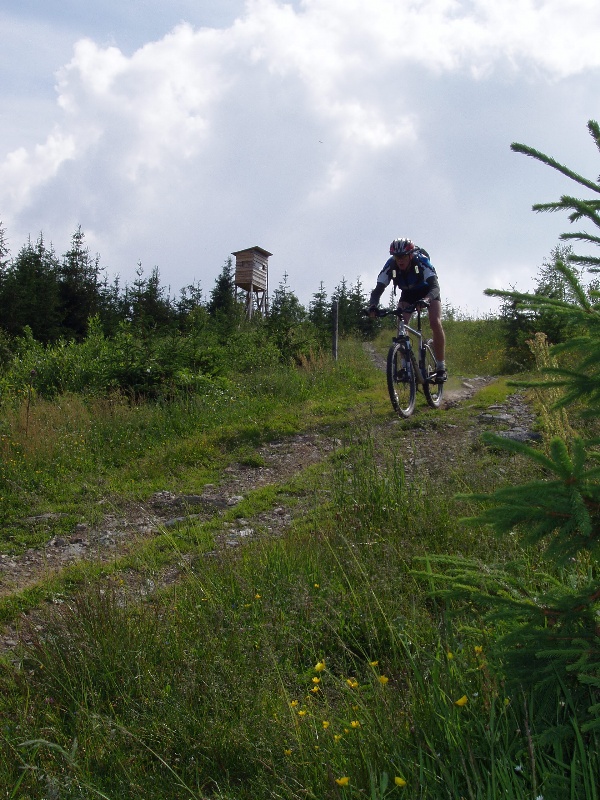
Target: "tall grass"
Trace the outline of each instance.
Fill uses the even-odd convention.
[[[4,673],[2,781],[17,796],[140,798],[225,798],[229,800],[361,797],[470,798],[595,797],[589,787],[598,766],[598,750],[583,741],[573,764],[564,764],[536,740],[536,709],[523,709],[523,697],[506,695],[496,669],[487,661],[487,640],[494,632],[483,629],[474,610],[451,629],[443,607],[429,601],[411,574],[412,558],[434,548],[477,556],[483,544],[462,530],[447,500],[433,504],[435,479],[408,480],[394,449],[368,436],[357,436],[332,459],[328,473],[312,473],[303,487],[315,501],[287,536],[191,562],[185,580],[141,603],[126,591],[127,577],[118,575],[90,588],[28,627],[20,671]]]
[[[281,365],[264,372],[240,375],[207,384],[202,393],[180,393],[167,401],[134,403],[119,393],[101,397],[67,393],[51,401],[22,392],[18,403],[12,398],[3,405],[0,426],[0,550],[14,552],[50,536],[19,520],[50,511],[63,515],[48,522],[54,533],[73,525],[73,512],[88,518],[94,511],[96,500],[112,497],[143,499],[156,490],[196,491],[231,460],[263,442],[314,425],[344,417],[361,396],[366,403],[378,382],[356,343],[345,342],[343,360],[337,363],[325,358],[299,369]]]
[[[153,560],[95,579],[75,595],[65,595],[21,621],[21,646],[14,661],[0,661],[0,787],[5,798],[52,798],[279,800],[359,798],[561,798],[597,800],[600,742],[581,731],[568,697],[553,698],[558,716],[575,731],[578,748],[567,753],[546,745],[527,697],[505,694],[499,667],[487,658],[493,635],[471,606],[451,626],[446,605],[430,598],[412,567],[429,553],[485,560],[512,559],[518,541],[503,549],[483,530],[466,530],[458,520],[465,510],[451,499],[457,489],[480,491],[519,472],[513,455],[487,452],[466,439],[452,466],[436,462],[434,421],[414,445],[420,458],[410,464],[402,426],[390,426],[374,435],[367,414],[389,412],[382,375],[372,372],[353,344],[346,343],[341,364],[322,363],[317,370],[277,370],[237,383],[230,399],[210,409],[210,399],[185,398],[170,405],[93,404],[75,396],[64,397],[64,413],[36,401],[30,408],[27,432],[18,413],[5,419],[5,453],[15,461],[2,490],[13,493],[13,509],[34,507],[28,488],[37,472],[39,508],[52,503],[78,508],[77,497],[96,497],[107,491],[144,494],[155,487],[202,485],[212,470],[269,438],[317,424],[338,425],[341,447],[321,468],[311,468],[288,489],[304,499],[292,529],[276,539],[265,534],[246,546],[206,556],[191,549],[183,563],[173,538],[173,560],[184,564],[182,580],[142,597],[134,586],[156,577]],[[61,445],[82,457],[69,473],[69,458],[60,459]],[[63,480],[47,486],[54,465]],[[468,374],[486,372],[473,360]]]
[[[502,321],[492,316],[482,319],[444,319],[443,324],[446,337],[446,359],[450,376],[471,377],[478,375],[498,375],[504,372],[505,362],[502,327]],[[387,326],[378,334],[375,345],[382,354],[389,346],[392,335],[392,328]],[[423,333],[427,339],[431,336],[427,318],[423,317]]]

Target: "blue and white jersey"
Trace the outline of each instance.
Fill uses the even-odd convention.
[[[395,260],[392,255],[385,264],[377,279],[377,285],[371,294],[370,305],[376,307],[386,287],[393,281],[395,287],[400,289],[401,293],[400,299],[412,303],[428,295],[433,299],[440,299],[440,288],[436,272],[426,252],[417,246],[412,256],[407,270],[400,270],[396,264]]]

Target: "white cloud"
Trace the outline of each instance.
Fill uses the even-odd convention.
[[[500,0],[369,0],[305,0],[295,5],[274,0],[248,0],[245,11],[227,28],[195,28],[185,23],[129,54],[88,37],[76,41],[72,58],[57,74],[58,121],[51,131],[39,130],[39,145],[12,149],[0,162],[0,215],[9,229],[44,228],[54,237],[57,225],[73,228],[79,221],[116,270],[140,257],[165,267],[170,253],[178,269],[168,279],[179,286],[197,277],[199,249],[223,253],[255,242],[273,250],[278,245],[287,263],[302,269],[307,240],[317,246],[335,281],[344,269],[334,262],[339,237],[347,237],[354,259],[345,275],[363,273],[366,254],[375,244],[411,230],[441,242],[463,238],[453,228],[470,227],[473,240],[485,240],[495,223],[485,219],[479,183],[485,181],[505,212],[510,189],[501,172],[504,162],[494,151],[481,156],[486,172],[461,173],[456,164],[471,159],[480,142],[494,133],[493,103],[484,96],[502,85],[505,96],[497,100],[505,119],[527,104],[522,87],[535,81],[544,93],[553,82],[594,74],[600,66],[600,3],[592,0]],[[318,287],[318,264],[302,273],[313,291]],[[378,272],[381,250],[365,280]],[[514,137],[507,127],[505,148]]]
[[[24,148],[20,148],[11,152],[0,166],[0,184],[3,188],[3,202],[5,206],[13,209],[13,213],[24,208],[37,188],[56,176],[61,166],[67,161],[75,158],[77,149],[74,137],[70,134],[57,130],[47,136],[45,144],[37,145],[29,152]]]

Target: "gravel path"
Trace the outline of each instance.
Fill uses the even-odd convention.
[[[226,469],[219,484],[206,484],[199,495],[180,495],[165,491],[156,493],[145,502],[108,510],[100,525],[77,524],[69,536],[53,537],[42,547],[29,549],[18,556],[0,555],[0,595],[5,597],[32,586],[60,573],[66,567],[79,562],[110,563],[134,550],[141,542],[187,522],[206,521],[220,517],[240,502],[253,490],[269,485],[283,484],[309,466],[321,462],[343,443],[324,429],[267,443],[257,451],[263,466],[251,467],[235,464]],[[475,417],[465,429],[446,423],[436,426],[436,438],[444,437],[445,461],[452,462],[453,441],[465,436],[475,437],[487,429],[503,430],[504,434],[523,440],[534,437],[531,430],[535,420],[523,397],[516,393],[501,405],[490,407]],[[274,536],[282,535],[292,518],[292,510],[280,505],[258,514],[254,518],[223,522],[221,532],[216,538],[216,549],[238,546],[259,532]],[[481,387],[494,379],[489,377],[479,377],[463,381],[458,389],[444,391],[444,407],[450,408],[467,400]],[[420,441],[431,434],[427,427],[407,426],[405,457],[407,471],[416,465],[421,451]],[[175,580],[187,566],[185,556],[181,563],[168,568],[145,592]],[[13,628],[8,626],[0,636],[0,649],[15,646],[16,638]],[[402,425],[403,421],[391,414],[388,424],[392,426]],[[30,519],[31,524],[44,524],[44,517]],[[372,352],[373,361],[385,361]]]

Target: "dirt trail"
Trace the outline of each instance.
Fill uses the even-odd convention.
[[[13,594],[59,574],[64,568],[77,562],[110,563],[135,549],[141,542],[187,522],[204,521],[217,518],[236,505],[250,492],[264,486],[284,483],[307,467],[321,461],[343,443],[325,428],[319,431],[300,434],[266,444],[257,451],[263,466],[251,467],[235,464],[225,469],[219,484],[206,484],[199,495],[179,495],[166,491],[156,493],[145,502],[109,509],[99,525],[77,524],[70,535],[51,538],[42,548],[32,548],[16,556],[0,555],[0,597]],[[276,506],[248,520],[238,519],[233,523],[223,522],[221,533],[217,538],[217,547],[235,547],[255,535],[256,529],[274,536],[280,535],[290,523],[292,516],[291,510],[283,506]],[[463,381],[459,387],[444,391],[444,408],[450,408],[468,399],[494,378],[480,377]],[[424,428],[407,427],[406,435],[413,446],[406,449],[407,469],[411,467],[411,452],[418,451],[417,442],[430,433]],[[468,433],[459,431],[452,425],[441,425],[436,431],[436,437],[442,437],[451,462],[452,439]],[[526,428],[534,418],[522,400],[512,404],[512,414],[519,413]],[[16,645],[14,630],[9,627],[0,636],[0,649]],[[158,581],[163,585],[176,579],[182,569],[172,566]],[[402,424],[402,420],[390,414],[389,425]],[[44,524],[44,517],[30,519],[31,524]],[[371,351],[374,362],[381,368],[380,356]],[[501,416],[503,409],[495,408],[489,416]]]

